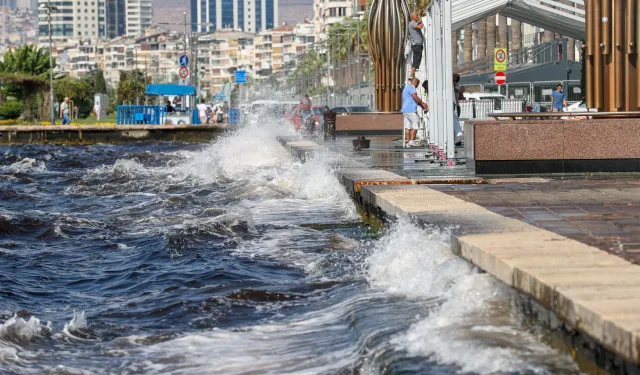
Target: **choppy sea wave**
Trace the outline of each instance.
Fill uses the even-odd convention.
[[[276,141],[276,136],[289,130],[275,120],[249,126],[205,146],[173,143],[65,147],[29,145],[0,147],[0,263],[0,374],[393,374],[512,373],[571,374],[580,372],[569,356],[552,349],[541,340],[542,331],[526,328],[513,304],[512,292],[489,276],[479,273],[450,252],[447,230],[423,229],[404,217],[380,233],[360,223],[354,205],[336,179],[331,166],[337,156],[324,151],[304,164],[292,158]]]

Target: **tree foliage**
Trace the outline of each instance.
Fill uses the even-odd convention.
[[[69,78],[62,78],[64,79],[56,80],[54,87],[54,94],[55,100],[58,104],[63,101],[65,97],[69,97],[73,104],[73,105],[78,107],[78,116],[82,118],[88,117],[93,107],[93,88],[85,80]]]
[[[130,72],[121,71],[117,91],[117,104],[121,104],[125,103],[130,104],[144,103],[145,81],[145,77],[144,73],[138,70],[135,70]]]
[[[3,61],[0,62],[0,72],[5,73],[37,76],[46,78],[48,75],[51,68],[49,61],[49,51],[43,48],[39,48],[34,45],[29,44],[25,44],[9,51],[4,54]]]
[[[107,92],[107,88],[106,81],[104,77],[104,73],[102,70],[98,70],[95,75],[94,82],[94,87],[95,93],[104,94],[108,93]]]

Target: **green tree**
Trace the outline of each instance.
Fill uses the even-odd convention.
[[[135,70],[131,72],[120,71],[120,78],[117,91],[117,104],[121,104],[126,103],[131,104],[144,103],[145,81],[144,75],[140,70]]]
[[[94,87],[95,93],[106,94],[107,92],[107,87],[103,72],[102,70],[98,70],[95,75]]]
[[[4,54],[3,61],[0,62],[0,72],[4,73],[28,75],[31,76],[38,76],[43,78],[47,78],[50,70],[49,59],[49,53],[47,49],[35,47],[35,45],[25,44],[9,51]]]
[[[0,73],[12,74],[17,76],[36,77],[47,79],[50,71],[49,56],[49,51],[43,48],[38,48],[34,45],[27,44],[15,48],[5,53],[0,64]],[[36,95],[33,93],[24,91],[29,89],[23,85],[17,84],[5,84],[2,88],[3,95],[8,98],[14,98],[18,100],[25,100],[25,96]]]
[[[69,97],[75,107],[77,105],[79,112],[79,117],[84,118],[88,117],[93,107],[93,90],[90,84],[84,80],[69,78],[63,78],[54,82],[54,90],[55,100],[59,103],[63,101],[65,97]]]

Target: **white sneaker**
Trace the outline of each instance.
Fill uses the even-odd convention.
[[[415,146],[416,146],[416,142],[414,141],[410,141],[409,140],[408,145],[412,147]]]

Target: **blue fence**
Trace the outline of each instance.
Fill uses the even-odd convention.
[[[117,116],[116,123],[119,125],[150,124],[157,125],[162,125],[166,123],[167,117],[167,106],[151,106],[129,105],[121,105],[117,107]]]
[[[198,111],[197,109],[192,111],[192,124],[195,125],[201,125],[201,123],[200,119],[198,115]]]

